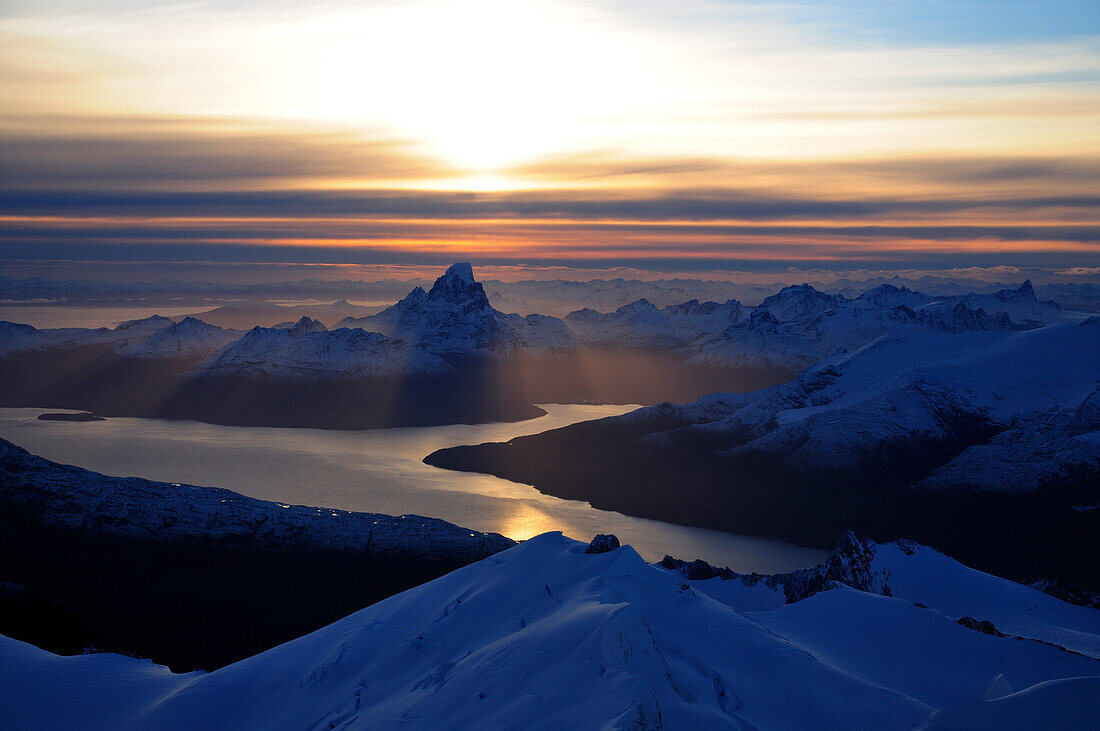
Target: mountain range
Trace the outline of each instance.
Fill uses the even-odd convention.
[[[332,330],[311,317],[243,331],[220,328],[190,316],[176,322],[159,316],[127,322],[113,329],[41,329],[0,321],[0,404],[81,408],[106,414],[200,419],[219,423],[354,428],[528,418],[541,412],[532,404],[568,401],[655,403],[665,400],[688,401],[716,391],[745,390],[780,383],[841,349],[856,349],[881,336],[1027,329],[1080,316],[1037,298],[1030,284],[997,293],[936,297],[885,284],[850,299],[805,285],[786,287],[750,309],[731,299],[723,303],[691,301],[659,308],[643,299],[608,313],[580,309],[563,318],[503,313],[494,308],[469,264],[454,264],[427,290],[419,287],[376,315],[341,319]]]
[[[1095,556],[1100,548],[1100,348],[1100,318],[1094,317],[1025,330],[1012,328],[912,335],[883,335],[852,352],[838,352],[806,370],[789,383],[746,393],[715,394],[686,405],[661,404],[624,415],[495,444],[452,448],[434,453],[425,461],[438,466],[485,472],[534,485],[544,492],[640,516],[729,531],[781,536],[809,545],[828,546],[849,526],[883,537],[907,536],[931,543],[983,568],[1019,577],[1051,565],[1085,583],[1100,584]]]

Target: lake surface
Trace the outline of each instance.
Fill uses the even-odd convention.
[[[392,514],[410,513],[440,518],[475,530],[496,532],[521,540],[553,529],[587,542],[595,533],[613,533],[652,562],[667,554],[688,560],[698,558],[742,572],[769,573],[814,565],[827,553],[774,540],[685,527],[593,509],[589,504],[543,495],[532,487],[486,475],[448,471],[422,464],[422,458],[439,448],[507,439],[632,410],[634,405],[544,405],[546,416],[521,422],[359,431],[215,426],[198,422],[124,418],[82,423],[37,420],[46,409],[0,409],[0,437],[48,459],[112,475],[227,488],[255,498],[297,504]]]

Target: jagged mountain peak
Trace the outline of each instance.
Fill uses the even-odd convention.
[[[1006,292],[1012,299],[1023,300],[1038,301],[1038,299],[1035,295],[1035,289],[1031,283],[1031,279],[1024,279],[1024,284],[1010,292]]]
[[[846,300],[840,296],[827,294],[816,289],[808,284],[788,286],[763,300],[761,306],[767,308],[779,321],[786,321],[819,314],[835,307]]]
[[[657,308],[645,298],[642,298],[617,308],[616,313],[620,313],[625,314],[629,313],[656,312]]]
[[[115,352],[125,357],[144,358],[178,358],[208,355],[227,345],[240,335],[237,331],[224,329],[191,316],[159,329],[146,338],[128,341],[119,346]]]
[[[896,286],[887,282],[863,292],[853,301],[858,306],[866,305],[884,308],[903,306],[915,309],[931,302],[933,298],[928,295],[914,291],[904,286]]]
[[[169,326],[173,324],[170,319],[159,315],[152,315],[150,317],[125,321],[116,326],[115,331],[123,331],[135,329],[157,329]]]
[[[479,309],[487,309],[491,308],[488,298],[481,283],[474,279],[471,264],[457,263],[447,269],[445,273],[436,280],[426,297],[426,301],[430,303],[444,302],[451,304],[458,304]]]
[[[444,274],[442,278],[453,278],[461,280],[472,285],[475,281],[471,264],[459,262],[451,265]]]
[[[429,291],[417,286],[400,301],[375,316],[346,321],[403,341],[416,348],[432,354],[455,358],[484,357],[492,353],[511,352],[517,348],[538,351],[567,349],[572,346],[571,338],[563,323],[555,318],[533,317],[523,318],[513,315],[504,315],[493,308],[481,283],[474,278],[471,265],[457,262],[437,279]]]
[[[173,324],[169,327],[177,331],[192,330],[223,330],[223,328],[213,325],[193,316],[188,316],[183,319]]]
[[[293,334],[302,334],[314,332],[322,332],[327,331],[327,327],[319,321],[306,316],[304,316],[288,331]]]

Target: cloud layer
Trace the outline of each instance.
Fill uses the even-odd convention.
[[[503,0],[285,3],[233,2],[158,3],[108,2],[10,2],[0,12],[0,258],[287,260],[439,263],[455,256],[498,264],[615,262],[652,268],[879,262],[886,266],[1024,264],[1096,266],[1100,256],[1100,16],[1087,1],[1013,2],[788,4],[699,0],[648,3]]]

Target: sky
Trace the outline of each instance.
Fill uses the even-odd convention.
[[[49,0],[0,0],[0,267],[4,261],[308,262],[365,265],[441,265],[460,259],[493,266],[627,268],[660,272],[757,271],[797,267],[902,269],[999,266],[1100,267],[1100,4],[1094,0],[959,0],[822,2],[390,0],[378,2],[219,0],[56,2]]]

